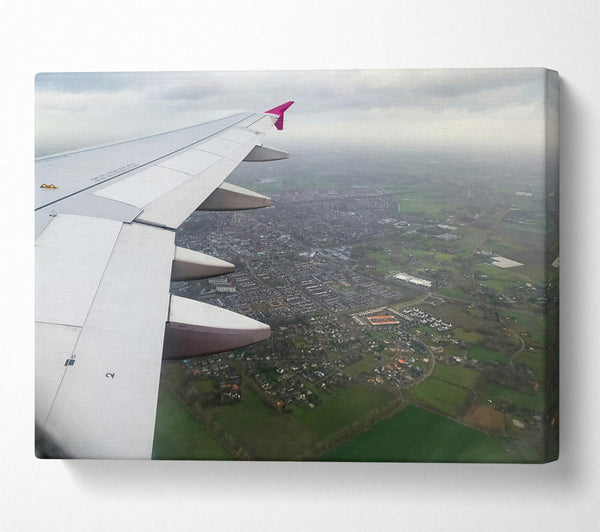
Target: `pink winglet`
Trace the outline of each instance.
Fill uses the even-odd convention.
[[[277,120],[274,123],[275,127],[279,130],[283,129],[284,112],[295,102],[293,101],[289,101],[285,103],[267,111],[264,112],[268,114],[273,114],[278,116]]]

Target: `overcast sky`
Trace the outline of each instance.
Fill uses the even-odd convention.
[[[295,104],[286,114],[285,134],[269,143],[292,151],[295,144],[336,144],[385,146],[401,150],[474,150],[507,155],[518,152],[542,154],[544,139],[544,71],[540,69],[484,69],[478,70],[415,70],[207,72],[40,74],[36,77],[36,156],[44,155],[166,131],[244,111],[264,111],[288,100],[295,100]]]

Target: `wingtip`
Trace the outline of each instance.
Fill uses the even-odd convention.
[[[293,101],[289,101],[276,107],[272,109],[265,111],[265,113],[272,114],[281,115],[295,102]]]
[[[274,125],[278,130],[282,130],[283,128],[284,113],[295,101],[289,101],[272,109],[265,111],[265,113],[270,114],[276,115],[278,119],[274,119]]]

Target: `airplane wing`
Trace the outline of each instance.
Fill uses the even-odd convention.
[[[159,135],[37,159],[35,164],[36,184],[35,300],[36,338],[36,431],[60,456],[78,458],[151,458],[161,362],[165,358],[185,358],[229,350],[269,338],[269,325],[220,308],[169,294],[170,281],[198,279],[233,271],[234,265],[196,251],[175,247],[175,231],[194,210],[235,210],[270,206],[269,198],[223,181],[241,161],[263,161],[287,158],[289,154],[263,146],[263,136],[274,127],[281,129],[284,113],[292,101],[260,114],[245,113]],[[39,457],[49,453],[35,450]]]

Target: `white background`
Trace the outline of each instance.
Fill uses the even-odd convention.
[[[2,410],[0,440],[0,527],[4,530],[324,530],[595,530],[600,527],[599,486],[600,353],[598,328],[599,136],[599,12],[596,0],[536,1],[427,0],[399,2],[333,2],[306,0],[299,2],[122,1],[87,2],[62,0],[49,2],[2,2],[3,107],[1,172],[2,206],[1,310]],[[250,69],[263,68],[333,68],[516,67],[551,67],[561,73],[561,459],[549,465],[520,465],[120,462],[68,462],[35,460],[33,453],[33,303],[32,278],[33,75],[39,71]]]

